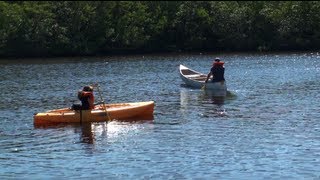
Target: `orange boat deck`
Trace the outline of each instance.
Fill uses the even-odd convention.
[[[150,101],[148,102],[129,103],[107,104],[105,105],[106,109],[103,108],[103,105],[98,105],[92,110],[72,110],[69,108],[58,109],[36,114],[34,116],[34,125],[56,124],[59,123],[71,123],[94,122],[102,122],[114,120],[124,121],[147,120],[153,120],[154,102]]]

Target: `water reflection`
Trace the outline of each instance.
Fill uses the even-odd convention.
[[[214,104],[220,106],[224,105],[227,100],[231,100],[236,98],[236,96],[233,92],[229,91],[226,92],[228,93],[222,92],[212,91],[208,90],[188,89],[183,88],[180,92],[180,104],[185,107],[189,105],[188,104],[193,103],[196,101],[200,102],[200,106],[202,104]]]
[[[50,129],[52,130],[57,129],[57,132],[61,133],[61,129],[64,129],[63,132],[72,132],[79,135],[79,142],[87,144],[94,144],[98,141],[102,141],[106,140],[109,142],[113,142],[123,138],[133,131],[139,131],[145,127],[142,126],[153,124],[153,120],[137,120],[132,122],[122,121],[99,122],[93,122],[78,124],[64,124],[44,126],[35,126],[36,129]]]
[[[227,117],[229,116],[229,112],[226,105],[229,101],[236,99],[237,95],[230,91],[228,91],[226,92],[226,96],[219,96],[219,93],[214,92],[210,91],[205,91],[200,95],[202,102],[202,103],[205,107],[206,106],[207,111],[204,112],[203,117]]]
[[[225,92],[219,92],[207,90],[203,91],[202,92],[200,95],[200,98],[204,101],[208,103],[215,104],[219,106],[221,106],[225,103],[226,97],[226,96],[221,95],[222,93],[225,94]]]
[[[226,105],[228,101],[233,100],[237,97],[235,94],[228,90],[225,96],[221,96],[221,92],[212,91],[208,90],[198,90],[182,88],[180,92],[180,99],[181,111],[184,115],[188,116],[192,116],[196,115],[193,113],[197,112],[196,116],[207,117],[222,117],[227,116],[227,114]]]
[[[228,100],[232,100],[236,99],[237,95],[230,91],[228,91],[224,94],[226,95],[221,95],[221,92],[212,91],[208,90],[204,90],[206,91],[202,91],[201,95],[200,93],[200,98],[203,102],[208,103],[214,104],[220,106],[224,105]]]
[[[105,123],[102,123],[98,125],[96,125],[92,123],[85,123],[81,125],[81,134],[80,141],[84,143],[93,144],[95,140],[95,132],[92,130],[95,129],[95,126],[102,126],[99,128],[103,129],[104,132],[107,132],[107,125],[106,127]]]

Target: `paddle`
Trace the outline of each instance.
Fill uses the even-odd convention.
[[[204,84],[201,88],[201,90],[205,90],[207,81],[208,81],[209,76],[207,76],[207,78],[204,83]]]
[[[99,94],[100,100],[102,102],[104,110],[105,110],[107,117],[107,121],[110,121],[111,119],[108,112],[107,113],[105,102],[104,102],[100,91],[99,86],[98,84],[95,84],[91,86],[96,87],[97,87],[97,88]]]
[[[211,75],[211,72],[208,73],[210,74],[208,74],[203,86],[202,86],[201,90],[205,90],[206,86],[206,84],[208,81]]]
[[[201,88],[201,90],[205,90],[206,86],[206,83],[204,83],[204,84]]]

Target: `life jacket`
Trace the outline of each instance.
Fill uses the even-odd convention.
[[[215,62],[213,63],[213,67],[211,68],[211,72],[214,77],[214,80],[213,78],[212,82],[216,82],[223,81],[225,80],[224,75],[224,71],[225,69],[223,65],[224,65],[224,62],[220,61],[221,62]]]
[[[94,97],[93,92],[83,91],[79,91],[78,93],[78,97],[82,104],[82,109],[86,110],[93,109],[94,109]]]
[[[223,66],[224,64],[224,62],[222,61],[218,61],[220,62],[215,61],[213,64],[213,66]]]

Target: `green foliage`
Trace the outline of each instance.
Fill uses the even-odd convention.
[[[0,1],[0,54],[6,54],[10,55],[11,54],[11,50],[6,47],[10,44],[10,39],[14,38],[18,33],[19,29],[19,27],[23,21],[22,18],[22,11],[20,7],[20,6],[14,4],[12,5],[6,3],[2,1]]]
[[[0,1],[0,56],[50,56],[85,55],[142,52],[195,51],[257,51],[280,50],[307,50],[320,48],[320,2],[316,1],[179,1]]]

